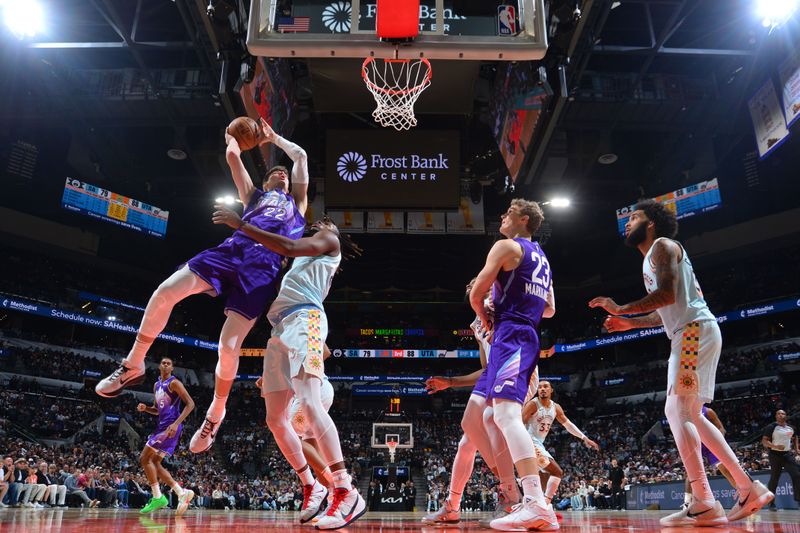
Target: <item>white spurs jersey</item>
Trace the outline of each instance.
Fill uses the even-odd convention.
[[[528,432],[533,438],[543,443],[549,433],[552,424],[555,419],[556,413],[556,403],[551,400],[549,407],[545,407],[537,396],[531,401],[535,402],[538,408],[528,421]]]
[[[274,326],[296,307],[301,306],[313,306],[323,310],[323,302],[329,291],[334,276],[342,259],[341,253],[335,256],[322,255],[295,258],[293,264],[282,280],[279,292],[268,312],[268,320]]]

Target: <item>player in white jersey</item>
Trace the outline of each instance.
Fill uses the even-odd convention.
[[[327,218],[312,225],[312,235],[295,241],[278,234],[267,232],[242,221],[237,213],[218,205],[212,221],[217,224],[226,224],[241,231],[267,248],[283,256],[296,258],[282,281],[279,292],[267,315],[273,328],[265,356],[262,391],[267,411],[267,423],[281,451],[298,475],[304,487],[304,501],[300,516],[301,523],[309,521],[320,512],[328,492],[324,485],[314,479],[303,453],[301,441],[292,427],[289,417],[290,402],[295,394],[307,419],[307,423],[331,472],[334,486],[333,499],[326,512],[316,523],[316,529],[339,529],[360,517],[366,510],[366,503],[352,484],[344,462],[337,429],[322,403],[321,393],[324,371],[323,351],[328,327],[323,303],[342,258],[342,245],[337,227]]]
[[[434,376],[425,381],[429,395],[450,388],[474,386],[467,403],[461,422],[463,432],[453,463],[448,494],[443,507],[421,519],[423,524],[452,524],[460,522],[460,504],[463,491],[472,473],[476,451],[480,451],[482,459],[500,481],[500,493],[496,510],[486,522],[486,528],[492,519],[508,514],[512,505],[519,502],[520,496],[514,475],[513,464],[507,448],[501,438],[503,449],[495,450],[483,423],[483,413],[486,407],[486,378],[485,369],[489,355],[491,332],[485,330],[477,316],[470,326],[473,331],[480,353],[481,369],[466,375],[449,377]],[[491,294],[487,292],[484,303],[491,310]],[[475,278],[466,287],[466,292],[469,296]]]
[[[713,399],[716,372],[721,350],[721,335],[716,319],[705,302],[687,253],[679,243],[673,239],[677,232],[677,218],[668,208],[654,200],[640,201],[626,224],[626,244],[639,250],[644,257],[643,276],[648,296],[621,306],[609,297],[596,297],[588,303],[591,308],[603,308],[609,315],[603,324],[610,333],[638,328],[663,326],[667,335],[671,340],[665,412],[692,487],[693,503],[684,509],[661,519],[663,526],[714,526],[741,519],[756,512],[773,499],[774,495],[760,482],[752,480],[744,471],[720,430],[702,415],[702,406]],[[717,457],[733,476],[739,499],[727,516],[711,491],[701,457],[701,443]],[[643,315],[633,317],[619,315]]]
[[[537,395],[526,401],[522,411],[523,422],[532,438],[536,452],[541,472],[549,474],[545,491],[546,503],[551,504],[563,476],[563,472],[561,468],[546,448],[544,443],[554,420],[558,421],[570,434],[582,440],[587,447],[599,450],[599,444],[585,436],[565,414],[561,406],[552,400],[553,388],[548,380],[539,380]]]

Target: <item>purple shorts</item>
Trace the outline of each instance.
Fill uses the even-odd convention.
[[[486,369],[485,368],[473,388],[472,393],[485,398],[487,397],[488,378]]]
[[[506,321],[495,324],[491,349],[491,355],[485,374],[487,378],[487,400],[498,398],[508,399],[523,403],[527,394],[530,380],[538,363],[539,355],[539,338],[534,328],[530,326]]]
[[[160,425],[154,433],[149,436],[146,444],[157,451],[161,457],[171,456],[174,452],[180,439],[183,425],[179,425],[178,431],[176,433],[173,437],[167,437],[166,432],[170,424]]]
[[[706,460],[710,466],[714,466],[718,465],[721,461],[709,450],[703,445],[701,447],[701,454]]]
[[[203,251],[186,262],[190,270],[212,286],[218,295],[227,294],[225,309],[234,311],[249,319],[255,319],[262,315],[275,296],[280,268],[281,256],[268,250],[251,239],[236,235],[226,240],[219,246]]]

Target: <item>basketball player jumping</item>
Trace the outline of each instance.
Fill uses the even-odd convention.
[[[204,422],[191,439],[190,450],[196,454],[211,448],[225,414],[225,405],[237,372],[241,345],[257,319],[264,311],[275,294],[282,257],[254,240],[242,231],[238,231],[216,247],[204,251],[194,257],[159,286],[149,300],[133,347],[118,369],[99,383],[95,390],[101,397],[117,396],[125,387],[141,383],[144,379],[144,360],[151,345],[164,328],[175,305],[190,295],[204,293],[216,296],[226,293],[225,321],[220,334],[218,353],[219,357],[215,372],[215,393]],[[236,140],[226,133],[226,157],[242,203],[245,207],[243,219],[250,225],[296,239],[301,237],[305,226],[304,214],[307,206],[308,170],[306,153],[303,149],[278,135],[262,120],[261,144],[271,142],[286,152],[293,161],[291,195],[289,191],[289,173],[285,167],[277,166],[269,170],[262,182],[262,190],[256,188],[241,159],[241,151]]]
[[[219,206],[213,217],[214,224],[227,224],[279,254],[296,258],[282,281],[279,293],[268,312],[268,318],[273,327],[264,361],[262,394],[265,399],[268,425],[282,453],[297,473],[304,487],[304,500],[300,521],[310,521],[320,510],[327,494],[326,488],[314,478],[303,454],[302,445],[289,420],[289,407],[292,396],[296,395],[314,437],[331,472],[334,488],[333,499],[325,514],[314,526],[318,529],[338,529],[359,518],[366,510],[366,503],[352,484],[343,459],[337,428],[324,407],[321,398],[322,378],[324,371],[323,350],[328,328],[323,303],[342,258],[342,246],[338,229],[328,218],[312,224],[313,235],[296,241],[284,236],[268,232],[243,221],[232,211]]]
[[[678,226],[675,214],[654,200],[646,200],[639,203],[626,224],[626,245],[639,249],[643,256],[643,277],[648,296],[621,306],[609,297],[596,297],[589,302],[590,307],[603,309],[610,314],[603,324],[610,333],[637,328],[663,326],[667,335],[671,340],[665,412],[692,489],[693,503],[682,510],[661,519],[663,526],[711,526],[741,519],[756,512],[775,497],[762,483],[752,480],[744,471],[718,428],[702,415],[702,406],[713,399],[716,372],[721,350],[721,333],[715,317],[710,311],[704,299],[687,253],[674,238]],[[713,496],[701,458],[701,442],[722,462],[734,479],[739,499],[727,517],[721,505]],[[627,317],[619,315],[634,315],[648,313],[637,317]]]
[[[539,465],[549,476],[544,494],[547,504],[551,504],[563,476],[563,471],[544,445],[544,441],[549,433],[553,420],[557,420],[570,434],[578,438],[588,447],[599,451],[599,445],[583,434],[565,414],[561,406],[552,400],[553,388],[548,380],[540,380],[538,386],[538,395],[527,401],[522,410],[522,418],[532,438],[537,454]]]
[[[160,491],[159,479],[171,487],[178,500],[177,515],[181,516],[187,509],[195,493],[189,489],[183,489],[165,468],[161,464],[164,457],[172,455],[179,442],[183,426],[182,423],[195,407],[194,402],[182,383],[172,375],[173,363],[172,358],[164,357],[160,363],[160,377],[154,386],[154,403],[151,407],[139,402],[137,411],[158,416],[158,425],[154,433],[150,435],[140,457],[140,463],[144,470],[152,491],[152,497],[140,513],[145,514],[168,506],[168,500]],[[181,411],[181,401],[185,404]]]
[[[487,405],[492,408],[492,418],[484,418],[486,424],[493,423],[503,436],[522,483],[524,497],[521,505],[508,515],[492,520],[491,528],[503,530],[535,529],[546,530],[558,530],[559,526],[554,512],[544,499],[534,445],[522,421],[522,407],[540,355],[537,329],[542,318],[554,316],[555,304],[550,265],[539,244],[530,240],[545,218],[538,203],[516,198],[502,217],[500,232],[508,238],[494,244],[470,294],[470,302],[485,329],[493,329],[490,355],[487,370]],[[492,285],[495,319],[492,325],[483,303],[483,295]]]
[[[491,332],[483,329],[480,318],[476,317],[471,326],[480,351],[481,369],[467,375],[450,377],[434,376],[426,380],[426,387],[431,394],[455,387],[474,386],[468,401],[461,422],[463,432],[453,463],[448,495],[443,506],[422,519],[423,524],[452,524],[460,522],[460,505],[463,491],[472,473],[476,452],[480,451],[484,461],[501,483],[497,507],[492,517],[495,518],[506,515],[511,506],[519,502],[520,497],[514,474],[513,465],[507,450],[499,454],[494,451],[483,423],[483,413],[486,406],[486,389],[487,379],[485,370],[489,353]],[[483,304],[490,308],[490,294],[487,290]],[[467,296],[471,292],[475,278],[466,286]]]

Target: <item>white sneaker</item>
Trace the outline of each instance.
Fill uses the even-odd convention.
[[[501,491],[494,511],[487,517],[479,520],[479,526],[483,528],[490,528],[493,520],[506,516],[512,512],[514,506],[520,502],[518,501],[511,501],[505,493]]]
[[[728,521],[725,515],[725,511],[719,501],[716,501],[712,507],[707,507],[700,502],[694,501],[691,505],[660,519],[660,525],[666,527],[688,527],[719,526],[727,524]]]
[[[305,485],[303,488],[304,498],[299,518],[301,524],[304,524],[318,515],[323,510],[323,505],[326,501],[328,494],[328,490],[316,479],[313,485]]]
[[[225,417],[226,413],[224,410],[223,413],[219,420],[215,422],[209,419],[208,413],[207,414],[202,426],[194,433],[190,441],[190,451],[195,454],[202,453],[210,449],[214,442],[220,426]]]
[[[438,510],[423,517],[421,521],[422,523],[427,525],[448,524],[457,524],[460,520],[460,510],[452,508],[450,500],[448,498]]]
[[[765,486],[759,481],[753,481],[750,486],[750,490],[747,496],[743,501],[737,498],[737,502],[728,514],[727,518],[729,522],[740,520],[759,511],[764,506],[768,504],[774,500],[774,494]]]
[[[196,494],[191,489],[184,489],[181,497],[180,497],[176,512],[176,516],[180,517],[185,513],[188,508],[190,503]]]
[[[315,525],[316,529],[323,530],[327,530],[338,529],[346,526],[363,515],[366,511],[366,503],[355,488],[349,490],[344,488],[336,488],[334,492],[334,498],[331,505],[326,512]]]
[[[127,387],[134,386],[143,383],[145,379],[145,369],[144,365],[137,368],[128,368],[123,361],[118,369],[98,383],[95,388],[95,392],[100,396],[109,398],[117,396]]]
[[[550,506],[543,506],[535,502],[533,498],[527,496],[523,498],[523,502],[514,506],[509,514],[491,521],[490,526],[493,529],[505,531],[525,531],[529,530],[550,531],[555,531],[560,529],[557,518],[555,514]]]

